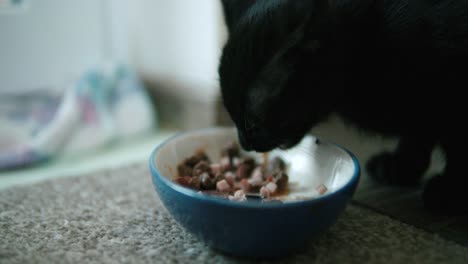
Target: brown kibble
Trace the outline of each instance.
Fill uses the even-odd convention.
[[[199,181],[198,177],[191,177],[190,184],[190,188],[197,190],[201,189],[200,188],[200,179]]]
[[[271,194],[275,193],[277,189],[277,184],[274,183],[274,182],[271,182],[267,183],[264,187],[268,189]]]
[[[287,186],[289,179],[288,175],[285,172],[281,171],[280,171],[275,174],[274,173],[275,182],[277,185],[279,190],[284,190]]]
[[[274,175],[269,175],[266,177],[266,181],[269,182],[274,182],[275,180],[273,176]]]
[[[189,176],[180,176],[182,177],[177,177],[175,180],[177,183],[183,186],[188,187],[190,186],[191,177]]]
[[[211,190],[215,189],[215,183],[214,178],[212,178],[206,171],[199,176],[200,184],[201,189],[206,190]]]
[[[328,188],[323,184],[320,184],[316,189],[320,195],[322,195],[327,192]]]
[[[252,175],[248,180],[249,184],[252,186],[261,186],[263,182],[263,174],[262,169],[259,165],[259,167],[255,168],[253,172],[252,171]]]
[[[192,167],[189,166],[184,163],[177,165],[178,175],[187,175],[191,176],[192,174]]]
[[[246,199],[245,195],[258,198],[262,197],[266,200],[270,200],[282,190],[287,188],[288,180],[288,175],[285,173],[286,165],[284,161],[277,157],[270,161],[267,154],[264,155],[264,163],[257,163],[257,160],[248,156],[241,156],[241,152],[239,147],[236,143],[232,142],[222,149],[221,158],[217,163],[211,163],[206,153],[202,151],[198,151],[192,156],[187,158],[177,165],[179,176],[173,180],[186,188],[187,187],[208,195],[214,195],[237,201],[242,201]],[[324,190],[318,187],[318,191]]]
[[[231,162],[229,158],[227,157],[222,157],[220,161],[221,169],[222,172],[224,172],[232,169]]]
[[[264,186],[262,187],[261,187],[259,192],[261,197],[264,198],[269,198],[271,194],[270,190],[266,187]]]
[[[216,189],[221,192],[228,192],[232,189],[231,188],[229,184],[226,180],[222,180],[216,183]]]
[[[201,175],[201,174],[207,172],[205,173],[211,174],[212,172],[210,164],[206,161],[199,161],[194,167],[192,172],[192,176],[197,177]]]
[[[190,157],[187,159],[186,159],[184,163],[189,166],[193,167],[198,163],[201,161],[211,162],[210,161],[208,157],[205,152],[201,151],[197,151],[194,156]]]
[[[196,190],[200,189],[200,182],[198,178],[194,177],[186,176],[182,176],[184,177],[177,177],[175,180],[176,182],[185,187],[191,188]]]
[[[225,179],[225,177],[224,173],[220,173],[216,175],[215,174],[214,181],[217,182],[218,182]]]
[[[253,169],[253,167],[247,164],[245,164],[241,163],[237,169],[236,172],[236,176],[238,179],[242,179],[247,178],[249,177]]]
[[[248,157],[241,160],[238,167],[236,171],[236,177],[239,179],[247,178],[250,176],[252,172],[255,167],[255,160],[249,157]]]
[[[210,164],[211,170],[213,175],[218,175],[216,174],[221,173],[221,165],[218,163],[212,163],[214,164]]]
[[[235,180],[235,175],[231,172],[229,171],[225,173],[224,176],[225,180],[232,186],[234,186]]]
[[[245,178],[241,180],[239,184],[240,189],[242,189],[245,193],[249,192],[251,188],[249,187],[251,187],[247,179],[246,180]]]
[[[209,159],[207,155],[202,151],[198,151],[194,155],[190,157],[185,159],[182,163],[177,166],[178,171],[179,175],[187,175],[191,176],[193,173],[193,169],[195,165],[201,161],[204,161],[209,162]]]
[[[246,196],[243,190],[238,190],[233,194],[235,195],[231,195],[227,198],[230,200],[237,201],[247,201]]]

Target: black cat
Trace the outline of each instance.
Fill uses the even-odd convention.
[[[447,162],[444,174],[434,177],[425,187],[423,196],[426,207],[445,212],[460,212],[468,209],[467,168],[464,164],[467,141],[464,127],[466,100],[462,93],[468,86],[468,0],[256,0],[222,0],[229,37],[223,51],[219,68],[220,83],[224,104],[238,129],[241,145],[248,150],[267,151],[276,147],[287,148],[297,144],[312,127],[334,113],[365,131],[401,137],[396,153],[384,153],[373,158],[366,167],[374,177],[387,183],[410,185],[417,184],[430,162],[430,155],[434,145],[440,144],[446,154]]]

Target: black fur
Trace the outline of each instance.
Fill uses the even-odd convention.
[[[437,176],[426,187],[424,197],[426,206],[434,210],[459,211],[468,208],[468,200],[465,194],[467,173],[463,163],[466,144],[464,125],[465,98],[462,94],[468,83],[468,0],[259,0],[255,1],[237,0],[222,0],[229,33],[229,38],[224,48],[219,68],[220,83],[225,106],[238,128],[240,141],[245,149],[267,151],[279,146],[286,148],[294,145],[314,126],[334,112],[363,130],[401,138],[396,153],[385,153],[374,158],[368,165],[371,174],[378,179],[395,184],[416,184],[430,163],[430,154],[435,144],[440,144],[446,153],[447,165],[444,175]]]

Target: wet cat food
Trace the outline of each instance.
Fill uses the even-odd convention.
[[[324,184],[320,184],[322,185],[319,185],[316,189],[319,194],[322,195],[326,193],[328,189],[327,188]]]
[[[279,157],[275,157],[270,160],[265,152],[263,156],[263,163],[259,163],[251,157],[247,156],[241,154],[239,147],[236,143],[230,143],[221,150],[221,159],[217,162],[212,162],[204,151],[198,151],[193,155],[182,161],[177,167],[178,175],[175,180],[179,184],[206,194],[221,196],[234,201],[245,201],[249,198],[262,199],[265,201],[276,201],[275,197],[287,193],[289,180],[286,163]],[[320,184],[315,190],[319,196],[325,194],[328,190],[324,184]]]
[[[278,195],[286,193],[288,186],[288,176],[286,170],[286,164],[279,156],[268,161],[268,157],[265,153],[263,163],[256,162],[253,158],[241,155],[239,147],[236,143],[231,143],[221,150],[221,159],[217,162],[211,162],[205,152],[199,151],[182,161],[177,167],[178,175],[175,181],[183,186],[209,194],[219,195],[234,201],[245,201],[249,197],[255,197],[267,200]]]

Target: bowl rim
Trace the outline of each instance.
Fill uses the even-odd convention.
[[[353,175],[351,177],[349,181],[339,188],[330,193],[317,197],[300,200],[289,201],[281,203],[267,202],[244,202],[232,201],[224,198],[203,194],[189,188],[181,186],[163,175],[155,165],[155,157],[160,149],[170,142],[180,137],[188,135],[195,132],[200,132],[218,130],[236,129],[233,127],[211,127],[209,128],[196,129],[182,132],[178,132],[157,145],[150,155],[149,162],[153,185],[156,185],[154,178],[158,179],[170,188],[179,193],[191,198],[230,207],[251,208],[259,209],[274,208],[280,208],[304,206],[323,202],[343,193],[347,189],[351,187],[355,183],[359,182],[361,170],[358,160],[353,153],[344,147],[336,143],[320,139],[321,142],[325,142],[344,151],[352,159],[354,167]],[[314,135],[309,135],[318,138],[320,138]]]

